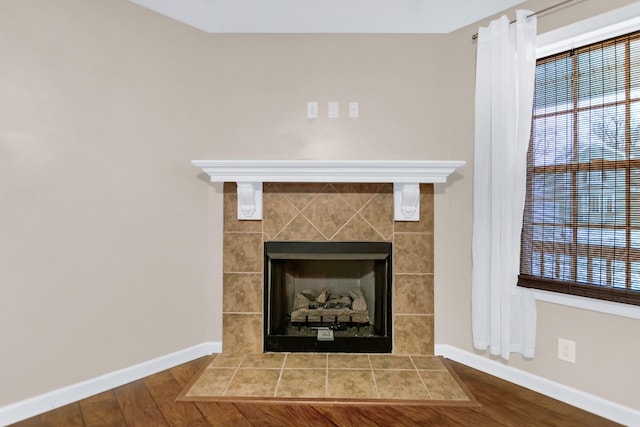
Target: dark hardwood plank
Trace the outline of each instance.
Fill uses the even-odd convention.
[[[169,425],[200,426],[210,425],[205,419],[194,403],[190,402],[176,402],[175,398],[183,389],[173,376],[169,371],[164,371],[143,379],[144,383],[157,404]]]
[[[147,389],[143,380],[139,380],[117,388],[114,391],[121,410],[128,426],[148,425],[161,426],[169,426],[153,398]]]
[[[127,425],[115,394],[112,390],[104,392],[80,401],[80,406],[82,411],[84,422],[87,427],[114,427]]]
[[[186,387],[189,382],[196,376],[205,365],[209,364],[210,358],[206,357],[204,358],[200,358],[192,362],[187,363],[179,365],[169,369],[169,371],[182,388]]]
[[[532,420],[539,420],[539,425],[562,426],[579,425],[583,427],[591,426],[596,427],[616,426],[619,424],[543,395],[458,363],[450,362],[459,376],[479,402],[492,403],[490,413],[493,419],[506,425],[518,425],[523,419]],[[494,402],[504,402],[498,405]]]
[[[365,425],[387,425],[392,419],[394,424],[409,427],[419,427],[424,425],[404,416],[401,409],[396,409],[389,406],[346,406],[342,405],[328,406],[320,406],[316,405],[315,408],[334,424],[343,427],[357,427]]]
[[[325,427],[335,427],[336,425],[325,417],[313,407],[307,404],[296,404],[262,403],[258,404],[248,403],[234,404],[251,425],[256,426],[302,426]]]
[[[41,427],[56,426],[60,426],[79,427],[84,425],[80,404],[76,402],[56,409],[32,418],[26,421],[25,426],[37,426]]]
[[[425,408],[424,406],[407,406],[397,409],[406,417],[423,426],[427,425],[431,426],[446,427],[476,426],[499,425],[494,423],[492,419],[481,414],[476,414],[472,412],[467,407],[463,408],[447,407],[445,413],[439,412],[436,407]],[[462,421],[457,417],[452,417],[447,415],[454,410],[461,410],[466,416]]]

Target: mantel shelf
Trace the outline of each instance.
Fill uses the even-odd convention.
[[[446,179],[455,169],[464,165],[465,161],[341,161],[319,160],[285,160],[281,161],[267,160],[195,160],[191,163],[201,168],[210,176],[212,182],[322,182],[401,183],[405,182],[424,183],[445,183]]]
[[[253,220],[262,220],[262,183],[267,182],[315,182],[338,183],[394,183],[394,218],[399,221],[417,221],[419,217],[419,183],[444,183],[449,175],[466,163],[462,161],[343,161],[319,160],[195,160],[191,162],[210,176],[212,182],[236,182],[238,186],[238,219]]]

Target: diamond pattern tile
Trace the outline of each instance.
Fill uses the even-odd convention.
[[[282,185],[281,194],[289,200],[297,209],[301,210],[305,208],[316,196],[327,188],[328,184],[320,183],[287,183]]]
[[[368,203],[371,198],[378,194],[384,193],[393,194],[391,184],[371,183],[339,183],[330,185],[352,206],[357,210],[359,210]]]
[[[357,214],[348,221],[334,236],[332,240],[339,241],[382,241],[386,239],[381,235],[368,223],[358,214]]]
[[[350,219],[356,214],[356,210],[343,199],[335,194],[322,193],[315,198],[302,210],[303,214],[328,240]]]
[[[381,236],[386,240],[391,240],[394,230],[393,196],[393,193],[381,193],[373,196],[367,204],[361,209],[360,214],[368,223],[372,225]]]
[[[291,241],[297,240],[314,241],[322,241],[326,240],[322,234],[302,215],[300,213],[294,220],[287,224],[283,230],[275,236],[274,240]]]
[[[262,223],[263,227],[263,232],[267,239],[272,239],[282,231],[285,226],[295,218],[299,214],[299,210],[293,205],[289,199],[278,193],[263,193],[263,219]]]

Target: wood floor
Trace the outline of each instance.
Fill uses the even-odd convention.
[[[15,424],[20,427],[41,426],[229,426],[237,427],[250,426],[472,426],[612,426],[618,424],[457,363],[451,362],[453,368],[482,406],[476,407],[395,406],[391,405],[335,405],[228,403],[195,403],[174,401],[177,395],[207,361],[205,357],[100,394]]]

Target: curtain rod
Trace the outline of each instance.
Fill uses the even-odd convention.
[[[566,0],[554,5],[553,5],[531,14],[526,17],[527,19],[531,17],[535,16],[562,6],[576,0]],[[478,37],[478,33],[476,33],[472,36],[472,40],[476,40]],[[510,20],[510,24],[516,23],[517,19],[515,19],[511,21]]]

